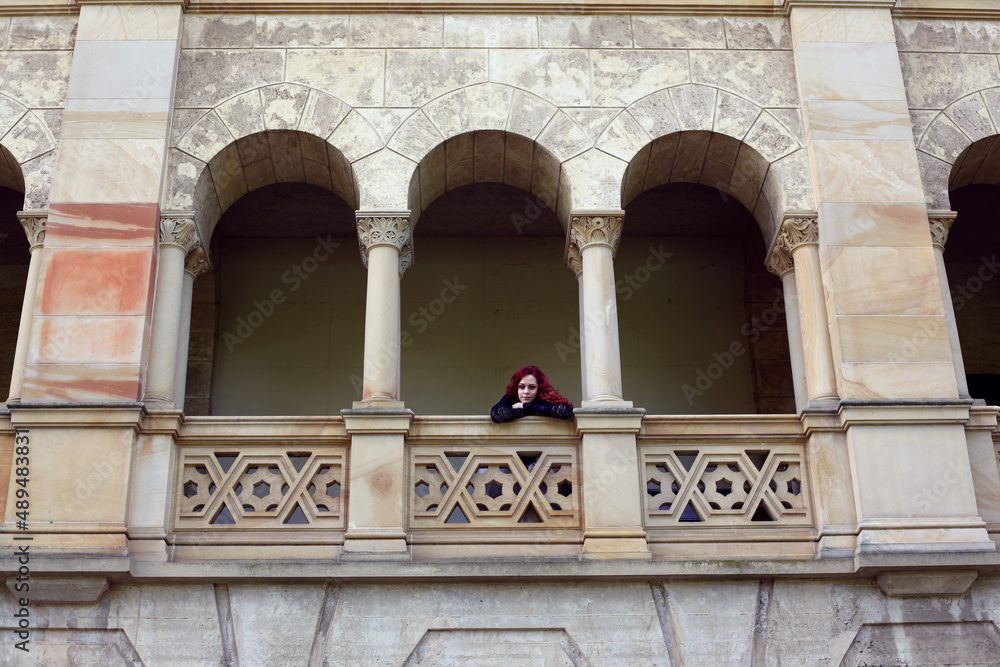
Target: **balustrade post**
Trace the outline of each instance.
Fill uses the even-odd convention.
[[[30,254],[28,274],[25,284],[23,300],[9,392],[7,402],[20,402],[29,341],[34,313],[34,307],[37,291],[42,250],[44,243],[47,215],[46,211],[22,211],[17,214],[27,236],[30,246]]]
[[[580,211],[571,213],[570,239],[567,254],[569,267],[577,273],[580,287],[580,330],[583,403],[575,412],[578,431],[581,438],[581,456],[584,526],[582,559],[651,559],[643,524],[642,495],[636,441],[644,412],[623,399],[613,258],[621,239],[624,216],[622,211]]]

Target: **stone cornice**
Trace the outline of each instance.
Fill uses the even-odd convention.
[[[27,210],[18,212],[17,216],[26,234],[30,246],[29,251],[33,250],[44,245],[45,232],[47,223],[48,210]]]
[[[187,254],[201,245],[193,214],[179,214],[163,213],[160,218],[159,235],[159,245],[164,246],[175,246],[181,248]]]
[[[944,251],[950,229],[958,215],[955,211],[929,211],[928,216],[932,240],[932,244]]]
[[[412,239],[409,212],[357,212],[356,217],[359,245],[363,264],[367,269],[368,263],[368,253],[371,248],[382,245],[393,246],[399,253],[399,272],[401,276],[413,264]]]
[[[571,213],[570,220],[570,248],[567,255],[572,258],[574,251],[572,246],[576,246],[579,252],[591,245],[604,245],[611,248],[612,252],[616,252],[620,243],[624,219],[624,211],[583,211]]]

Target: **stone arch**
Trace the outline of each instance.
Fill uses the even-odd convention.
[[[445,190],[424,189],[420,181],[429,182],[430,169],[442,157],[434,151],[446,151],[447,145],[458,149],[466,139],[460,137],[494,137],[483,141],[497,141],[504,136],[502,153],[522,160],[531,158],[530,174],[546,178],[545,182],[532,183],[530,191],[547,203],[563,223],[567,223],[571,205],[566,178],[559,173],[562,163],[591,149],[595,142],[589,133],[567,113],[539,96],[504,84],[482,83],[455,90],[435,98],[413,113],[399,126],[386,143],[386,149],[406,159],[411,166],[405,193],[399,193],[397,207],[409,206],[415,218],[433,198],[453,188],[445,179]],[[516,169],[503,177],[518,181],[524,174]],[[398,169],[405,167],[399,159]],[[524,154],[530,145],[532,153]],[[500,178],[497,182],[509,182]],[[430,198],[425,195],[435,192]]]
[[[797,114],[794,110],[765,109],[742,97],[715,87],[696,84],[684,84],[660,90],[633,103],[615,118],[598,140],[596,147],[626,164],[620,184],[620,199],[622,208],[644,191],[665,183],[688,182],[708,185],[736,198],[753,214],[767,242],[773,239],[785,210],[809,210],[814,208],[808,162]]]
[[[42,209],[48,207],[55,156],[56,140],[44,118],[24,104],[9,96],[0,93],[0,186],[12,189],[24,194],[23,210]],[[81,162],[88,156],[80,156]]]
[[[413,170],[409,187],[408,206],[414,226],[422,213],[434,200],[452,190],[475,183],[501,183],[519,188],[533,195],[549,207],[565,225],[570,207],[566,202],[568,198],[565,179],[561,179],[559,160],[548,150],[527,137],[502,130],[476,130],[450,137],[431,149]]]
[[[1000,132],[1000,86],[974,92],[957,100],[938,113],[916,139],[917,153],[928,209],[950,210],[950,191],[969,184],[1000,184],[1000,143],[996,140]]]
[[[301,182],[319,186],[331,191],[355,209],[359,208],[360,198],[358,183],[352,163],[379,150],[384,142],[366,119],[341,100],[322,91],[297,84],[282,83],[256,88],[236,95],[200,116],[178,139],[171,148],[168,188],[163,207],[167,210],[193,210],[202,238],[208,243],[218,221],[229,206],[246,193],[273,183]]]

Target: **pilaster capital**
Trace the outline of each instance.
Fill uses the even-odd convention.
[[[575,246],[581,251],[590,245],[604,245],[610,248],[614,254],[620,243],[622,233],[624,217],[624,211],[618,210],[616,211],[583,211],[571,213],[570,244],[571,249],[568,256],[572,257],[573,251],[571,246]]]
[[[945,247],[950,230],[957,216],[956,211],[944,210],[938,211],[928,211],[928,216],[932,240],[932,244],[943,252]]]
[[[356,212],[356,218],[359,244],[363,265],[367,268],[369,250],[374,247],[383,245],[395,247],[399,254],[399,272],[401,276],[413,263],[412,240],[409,212],[392,212],[388,213],[374,212]]]
[[[210,265],[207,258],[207,254],[202,246],[198,246],[189,253],[185,261],[185,272],[190,274],[196,278],[200,275],[210,270]]]
[[[18,212],[17,216],[26,234],[31,250],[44,245],[45,232],[47,223],[48,210],[27,210]]]
[[[175,246],[181,248],[187,254],[196,248],[202,246],[194,219],[193,213],[163,213],[160,218],[159,235],[159,245],[164,246]]]

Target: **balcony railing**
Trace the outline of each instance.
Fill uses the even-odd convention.
[[[479,546],[480,553],[568,556],[578,552],[585,528],[584,495],[602,493],[583,484],[579,437],[573,423],[535,418],[497,427],[483,417],[416,417],[405,440],[404,527],[415,557],[448,557],[456,545]],[[773,547],[759,548],[754,544],[782,542],[780,553],[798,557],[811,556],[815,537],[809,475],[801,424],[795,416],[647,417],[638,438],[637,484],[644,502],[644,524],[656,558],[674,558],[721,552],[707,544],[727,545],[746,554],[775,551]],[[197,418],[188,420],[176,442],[171,532],[175,545],[340,545],[348,526],[350,441],[340,418],[237,419],[233,418]]]

